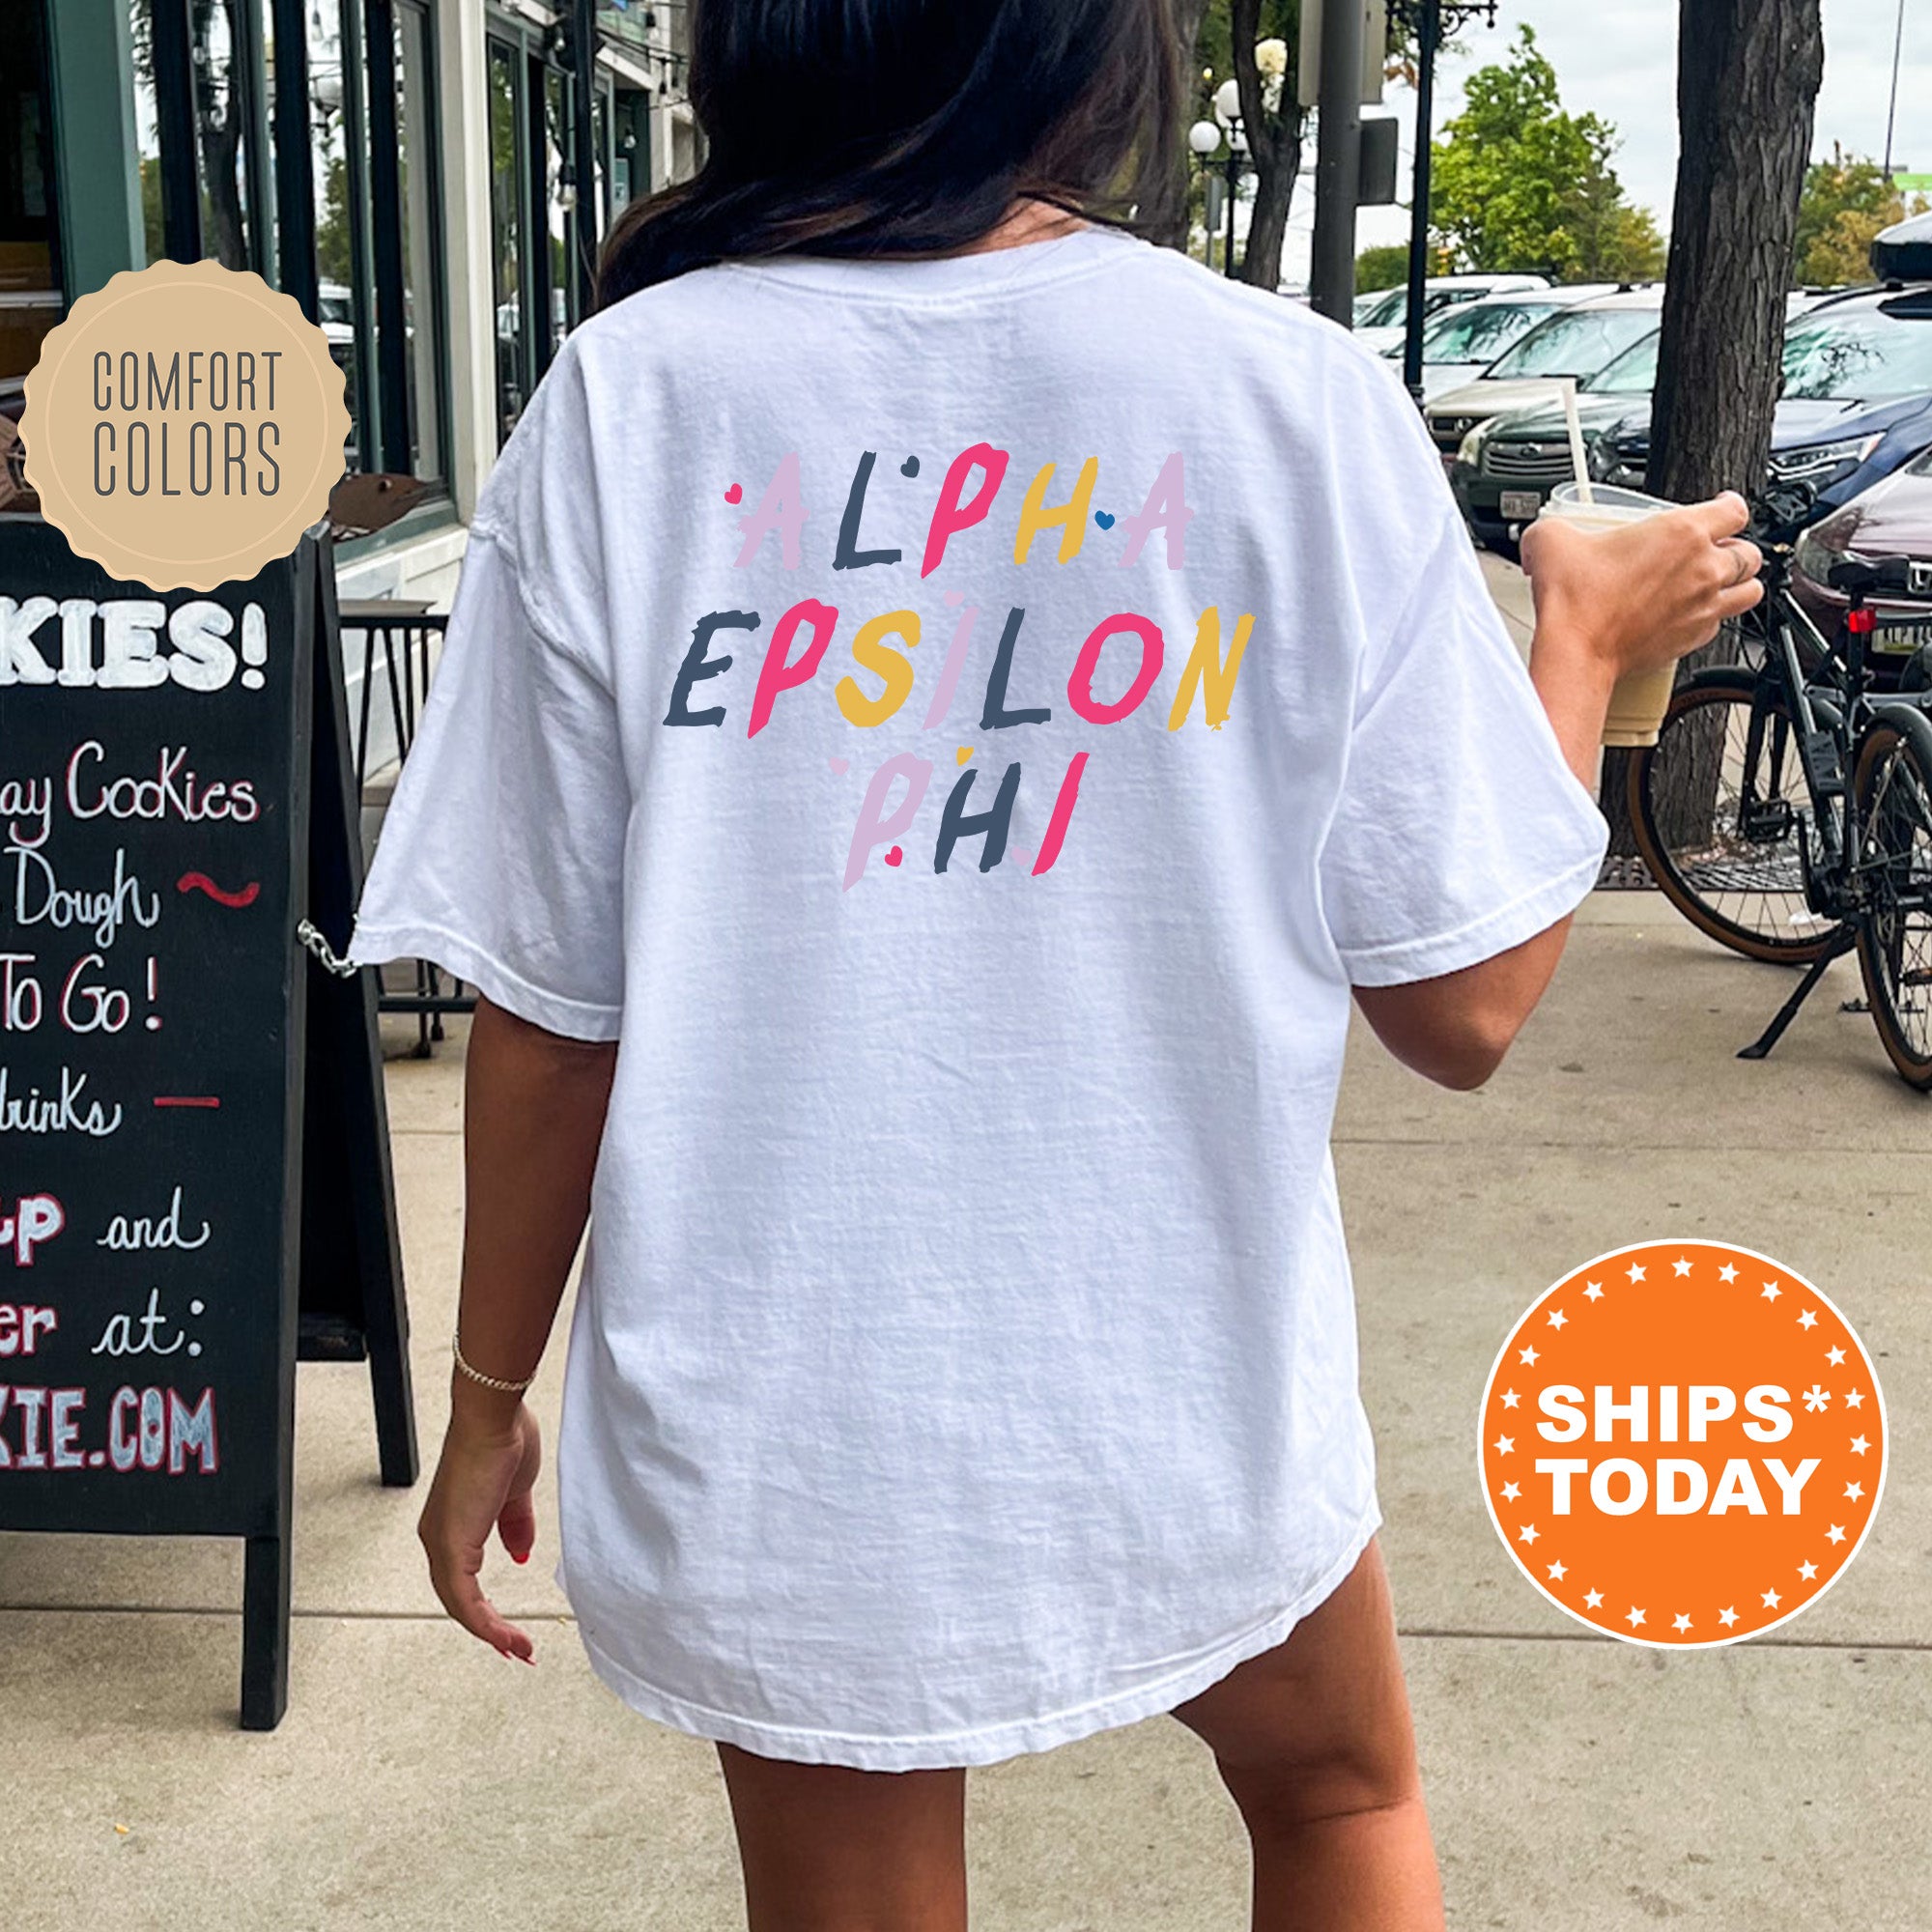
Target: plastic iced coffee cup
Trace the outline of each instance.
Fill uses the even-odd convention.
[[[1656,670],[1624,677],[1613,690],[1602,742],[1607,748],[1632,749],[1655,746],[1673,694],[1676,668],[1674,663]],[[1546,504],[1541,516],[1557,519],[1577,529],[1594,533],[1607,533],[1678,506],[1634,491],[1605,485],[1591,486],[1591,500],[1586,503],[1577,483],[1559,485]]]

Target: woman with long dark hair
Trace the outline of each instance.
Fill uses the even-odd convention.
[[[1452,1088],[1484,1081],[1543,992],[1605,845],[1588,785],[1611,684],[1698,644],[1758,594],[1736,499],[1678,512],[1614,539],[1538,532],[1528,549],[1540,609],[1527,673],[1492,608],[1431,444],[1396,384],[1340,330],[1144,239],[1166,215],[1184,104],[1163,0],[695,0],[692,89],[709,149],[698,178],[626,213],[608,244],[601,310],[565,342],[477,505],[443,664],[364,895],[355,957],[433,956],[481,989],[467,1068],[468,1213],[448,1436],[421,1523],[435,1585],[453,1617],[510,1658],[533,1653],[480,1587],[487,1541],[530,1556],[538,1431],[524,1402],[587,1222],[564,1385],[559,1575],[595,1670],[632,1707],[721,1747],[754,1926],[958,1932],[964,1770],[1170,1711],[1206,1740],[1253,1836],[1257,1925],[1408,1932],[1442,1918],[1388,1596],[1328,1135],[1351,996],[1398,1057]]]

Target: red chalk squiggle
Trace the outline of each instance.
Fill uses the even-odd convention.
[[[250,905],[260,894],[260,882],[250,882],[237,892],[229,892],[219,887],[207,875],[198,871],[189,871],[177,880],[178,891],[185,894],[193,891],[200,891],[226,907],[238,909]]]

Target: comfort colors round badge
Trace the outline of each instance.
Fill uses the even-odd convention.
[[[75,553],[156,590],[211,588],[249,577],[294,550],[302,532],[321,518],[341,472],[350,427],[342,373],[329,357],[326,337],[290,297],[272,290],[259,276],[205,261],[186,265],[165,262],[114,275],[100,292],[82,298],[47,338],[26,384],[21,431],[28,482],[39,492],[43,517],[61,530]]]
[[[1719,1646],[1764,1633],[1802,1613],[1844,1573],[1868,1533],[1883,1487],[1888,1447],[1884,1406],[1871,1358],[1847,1320],[1821,1291],[1777,1262],[1748,1249],[1694,1240],[1647,1243],[1602,1256],[1551,1287],[1522,1318],[1497,1356],[1483,1402],[1480,1465],[1489,1513],[1513,1558],[1539,1591],[1579,1622],[1631,1642],[1677,1648]]]

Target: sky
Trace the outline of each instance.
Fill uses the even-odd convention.
[[[1614,163],[1631,198],[1653,209],[1663,231],[1669,226],[1677,151],[1675,89],[1676,0],[1502,0],[1496,28],[1472,27],[1464,32],[1465,54],[1445,58],[1437,73],[1437,130],[1462,105],[1462,81],[1475,68],[1503,58],[1520,23],[1530,23],[1556,71],[1566,110],[1596,113],[1615,126],[1623,143]],[[1852,153],[1879,158],[1884,151],[1898,0],[1821,0],[1827,57],[1817,114],[1814,155],[1829,155],[1835,140]],[[1932,0],[1904,0],[1904,53],[1898,97],[1894,166],[1932,174]],[[1305,280],[1312,220],[1313,142],[1305,185],[1297,197],[1284,275]],[[1363,211],[1359,232],[1362,245],[1407,239],[1407,215],[1401,211]],[[1383,105],[1404,117],[1404,201],[1412,153],[1413,99],[1406,89],[1393,85]]]

